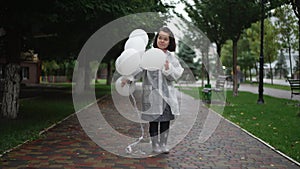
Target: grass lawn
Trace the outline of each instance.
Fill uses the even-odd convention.
[[[225,107],[223,112],[217,112],[226,118],[245,129],[256,136],[260,138],[271,145],[299,162],[300,162],[300,111],[299,102],[287,99],[283,99],[271,97],[265,95],[264,98],[265,104],[257,104],[258,95],[247,92],[239,92],[239,96],[235,97],[232,96],[232,91],[228,91],[227,96],[227,104]],[[187,93],[199,99],[197,92],[193,92],[189,90]],[[220,110],[217,106],[213,105],[210,107],[216,111]]]
[[[53,88],[49,89],[45,88],[42,92],[37,92],[36,97],[24,99],[21,99],[19,113],[18,118],[14,120],[0,119],[0,154],[9,149],[16,146],[21,143],[27,140],[32,140],[42,136],[38,135],[42,130],[54,124],[63,119],[74,112],[73,102],[72,97],[72,84],[55,84],[64,87],[57,89]],[[95,88],[96,97],[98,98],[106,94],[110,94],[110,86],[104,85],[96,85]]]
[[[300,161],[300,129],[299,102],[293,101],[286,99],[281,99],[268,96],[264,96],[265,104],[257,104],[258,95],[246,92],[239,92],[239,97],[233,97],[232,92],[228,92],[227,99],[229,103],[224,109],[223,116],[233,122],[245,129],[256,136],[262,139],[277,149],[281,151],[295,159],[295,160]]]

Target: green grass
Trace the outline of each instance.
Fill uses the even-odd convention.
[[[276,98],[264,95],[265,104],[257,104],[258,95],[247,92],[239,92],[239,96],[233,98],[232,91],[228,91],[227,96],[227,103],[225,107],[223,112],[219,112],[223,116],[227,119],[240,126],[248,131],[294,159],[300,162],[300,111],[299,102],[293,100]],[[211,108],[218,112],[218,110],[222,110],[215,105],[211,105]],[[197,95],[196,92],[191,92],[190,89],[187,93],[193,96]]]
[[[296,160],[300,162],[300,117],[298,116],[299,112],[299,102],[289,100],[285,99],[273,98],[275,97],[264,96],[265,104],[257,104],[258,95],[246,92],[239,92],[239,97],[233,97],[231,92],[229,91],[227,99],[229,103],[225,108],[223,114],[224,117],[237,124],[251,133],[260,138],[274,147],[290,156]]]
[[[18,118],[14,120],[0,119],[0,154],[7,150],[20,144],[27,140],[33,140],[40,137],[39,133],[44,129],[54,124],[63,119],[74,112],[71,88],[72,84],[61,84],[65,88],[55,89],[43,89],[44,92],[38,93],[37,97],[26,99],[20,100],[20,107],[19,111]],[[95,89],[96,97],[97,98],[110,93],[110,86],[102,85],[96,85]]]

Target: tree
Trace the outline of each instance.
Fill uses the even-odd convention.
[[[0,56],[6,58],[4,91],[2,100],[1,117],[16,119],[18,113],[20,84],[19,73],[20,68],[19,64],[20,60],[20,54],[22,50],[34,49],[39,55],[49,60],[61,58],[75,58],[83,45],[90,35],[102,26],[112,20],[124,15],[137,12],[150,11],[163,11],[164,7],[160,0],[154,0],[148,1],[144,0],[128,1],[130,0],[120,1],[114,0],[108,1],[88,0],[84,1],[80,0],[62,0],[58,1],[46,0],[44,1],[32,0],[26,1],[0,1],[0,28],[5,29],[4,41],[4,45],[5,55]]]
[[[213,2],[209,0],[194,0],[194,5],[190,4],[190,2],[186,1],[182,1],[184,2],[186,6],[185,10],[188,14],[195,26],[196,26],[206,34],[211,41],[212,42],[216,43],[218,56],[221,56],[221,50],[222,46],[226,41],[228,38],[225,33],[223,25],[221,24],[219,19],[217,19],[221,16],[219,15],[215,12],[219,10],[222,8],[222,4],[215,6],[217,3]]]
[[[265,42],[264,48],[265,62],[268,62],[269,64],[270,70],[271,84],[273,84],[273,70],[271,64],[271,63],[277,59],[279,45],[278,41],[279,41],[278,37],[278,33],[276,28],[275,27],[269,19],[267,19],[264,24],[265,26],[265,39],[264,44]]]
[[[0,27],[5,31],[4,40],[4,47],[1,58],[3,58],[6,60],[5,71],[4,89],[2,101],[1,114],[0,116],[13,119],[17,117],[19,106],[20,77],[20,54],[23,49],[24,52],[23,39],[24,41],[24,36],[30,34],[32,29],[31,30],[32,23],[37,21],[44,22],[43,18],[45,13],[49,12],[48,4],[49,5],[51,1],[44,1],[43,3],[39,3],[35,5],[31,5],[37,1],[31,0],[27,1],[21,1],[17,3],[14,1],[1,1],[0,8]]]
[[[240,68],[241,66],[241,71],[244,71],[245,78],[247,76],[247,72],[249,72],[250,78],[250,80],[252,80],[251,71],[252,68],[254,68],[257,58],[258,55],[257,55],[250,49],[253,48],[253,44],[252,40],[258,41],[256,40],[258,39],[253,38],[253,34],[251,30],[251,28],[247,28],[242,34],[240,39],[238,43],[238,51],[237,58]],[[222,58],[221,58],[223,65],[227,67],[227,74],[232,74],[232,47],[232,41],[228,40],[224,45],[222,49]]]
[[[237,49],[238,45],[237,44],[240,37],[244,29],[250,27],[252,23],[258,20],[258,16],[259,10],[258,6],[257,1],[234,1],[230,1],[230,0],[225,2],[226,6],[224,6],[221,22],[223,24],[228,37],[232,40],[233,46],[233,69],[232,67],[233,73],[233,85],[233,95],[236,96],[238,95],[238,87],[237,80],[238,82],[237,69]]]
[[[229,68],[232,72],[232,41],[230,41],[228,40],[223,46],[221,50],[221,56],[222,54],[221,60],[223,65],[227,67],[225,68]]]
[[[255,65],[259,55],[259,50],[260,43],[259,39],[260,29],[259,31],[260,24],[258,21],[257,23],[253,23],[250,28],[244,30],[238,43],[238,62],[241,67],[244,71],[248,70],[250,71]],[[265,55],[267,57],[264,57],[265,61],[269,63],[270,65],[275,59],[276,61],[277,52],[279,48],[278,43],[278,33],[275,28],[272,24],[270,20],[271,19],[266,19],[265,22],[265,43],[264,47]],[[232,63],[230,59],[231,57],[232,49],[232,41],[231,43],[227,41],[227,42],[222,49],[222,63],[228,67],[231,66],[232,68]]]
[[[55,73],[55,71],[59,69],[60,68],[56,61],[54,60],[50,60],[52,61],[43,61],[42,64],[42,72],[45,76],[47,82],[48,80],[48,76],[51,75],[54,77]]]
[[[294,67],[294,70],[295,74],[298,74],[298,79],[300,76],[300,62],[299,58],[300,60],[299,56],[299,54],[297,58],[297,56],[294,56],[294,57],[296,64],[294,65],[298,65]]]
[[[236,73],[237,57],[237,43],[243,30],[251,26],[251,24],[259,20],[260,18],[260,1],[253,0],[249,1],[237,0],[239,1],[225,0],[227,1],[219,0],[194,0],[194,5],[189,5],[189,3],[185,1],[187,6],[186,10],[193,22],[202,30],[206,33],[211,40],[217,44],[217,48],[219,56],[221,53],[221,48],[225,41],[229,39],[233,40],[233,67],[234,81],[238,80],[237,79]],[[272,1],[267,1],[266,11],[269,13],[272,9],[286,2],[278,0],[274,0]],[[237,84],[236,82],[233,88],[234,90],[233,94],[237,96]]]
[[[289,55],[290,65],[290,70],[291,76],[293,73],[293,69],[291,52],[292,50],[296,50],[296,46],[297,42],[296,38],[298,37],[294,36],[297,34],[296,22],[296,18],[293,14],[291,5],[285,5],[281,7],[276,9],[274,14],[277,19],[275,22],[275,23],[279,30],[280,34],[280,44],[282,48],[287,49]]]
[[[244,34],[246,34],[243,36],[247,36],[247,38],[249,41],[249,46],[250,54],[255,57],[255,62],[254,67],[256,72],[256,76],[258,76],[259,72],[258,67],[256,63],[259,61],[260,51],[260,43],[261,45],[260,38],[260,23],[258,22],[251,24],[251,27],[246,30],[245,30]],[[264,47],[266,47],[265,45]]]
[[[196,57],[195,51],[194,51],[188,46],[183,42],[181,41],[179,41],[179,46],[178,44],[179,50],[177,54],[178,56],[179,57],[184,61],[186,66],[191,70],[195,77],[199,77],[200,73],[199,69],[196,68],[201,66],[200,65],[200,64],[194,61],[194,60]]]
[[[197,59],[193,66],[197,71],[198,73],[194,74],[197,76],[202,78],[201,83],[203,87],[204,85],[204,79],[206,76],[207,82],[207,84],[210,84],[210,79],[209,75],[210,69],[214,66],[210,66],[209,51],[210,51],[211,43],[206,34],[201,31],[198,27],[189,21],[179,13],[178,14],[175,10],[174,12],[181,20],[177,23],[175,25],[183,34],[183,36],[181,40],[190,48],[195,52]]]
[[[279,57],[278,55],[278,60],[275,66],[275,75],[279,73],[279,78],[281,79],[282,77],[286,77],[288,73],[287,68],[286,60],[284,54],[283,55],[283,51],[281,48],[280,53]]]
[[[252,79],[251,70],[254,66],[256,62],[256,59],[257,55],[253,55],[253,54],[250,49],[250,46],[251,42],[249,38],[246,33],[247,30],[251,28],[249,28],[245,31],[244,31],[238,43],[238,56],[237,60],[241,69],[244,73],[243,73],[245,77],[243,78],[247,78],[247,71],[249,72],[250,80],[251,81]]]
[[[300,33],[300,0],[290,0],[291,5],[292,3],[293,10],[295,14],[298,19],[298,32],[296,33],[298,40],[298,59],[296,59],[297,65],[295,71],[298,72],[298,77],[300,77],[300,37],[299,39]]]

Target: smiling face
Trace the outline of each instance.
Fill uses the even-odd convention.
[[[157,40],[157,46],[159,49],[166,50],[168,48],[170,41],[169,34],[167,32],[161,31],[160,30]]]

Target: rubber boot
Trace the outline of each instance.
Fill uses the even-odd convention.
[[[153,152],[157,153],[161,153],[162,152],[159,145],[158,139],[158,135],[151,137],[152,147]]]
[[[166,131],[162,133],[160,139],[160,146],[162,153],[167,154],[169,153],[169,149],[167,147],[167,141],[169,132],[167,131]]]

